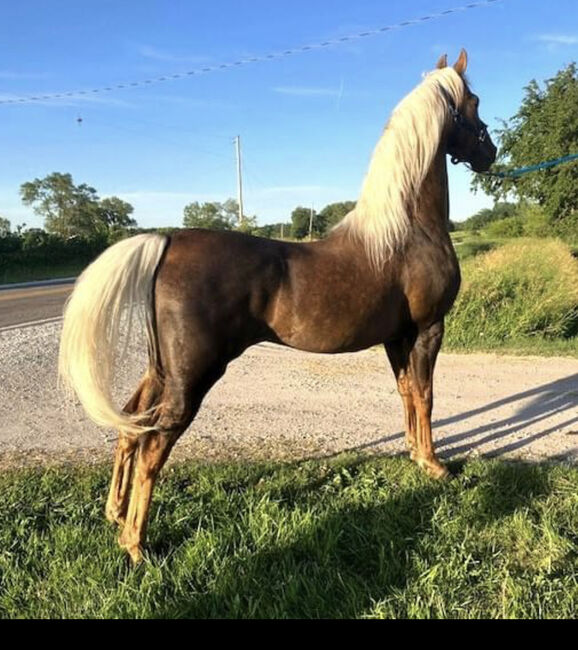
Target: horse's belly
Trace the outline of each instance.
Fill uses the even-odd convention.
[[[365,349],[382,343],[392,338],[400,327],[399,320],[399,314],[393,314],[388,318],[383,315],[377,318],[356,318],[351,315],[348,319],[338,318],[313,318],[309,316],[305,318],[293,318],[289,327],[280,327],[274,330],[280,341],[289,346],[301,350],[320,353],[330,353],[351,352]]]

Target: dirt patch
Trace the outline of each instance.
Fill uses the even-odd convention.
[[[350,450],[368,453],[396,454],[404,451],[402,405],[385,354],[377,349],[345,355],[315,355],[266,344],[252,348],[231,364],[224,378],[209,393],[194,423],[177,444],[171,459],[234,460],[289,460],[330,455]],[[459,355],[441,354],[435,374],[434,437],[441,458],[480,455],[535,460],[554,459],[578,461],[578,360],[561,358],[511,357],[488,354]],[[0,351],[3,361],[0,371],[0,467],[76,462],[95,462],[111,457],[116,433],[101,430],[88,421],[81,409],[66,403],[56,387],[56,360],[60,324],[49,324],[37,327],[0,333]],[[119,403],[124,400],[135,386],[145,363],[141,348],[136,344],[130,346],[119,373]]]

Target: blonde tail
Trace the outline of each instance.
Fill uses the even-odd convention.
[[[123,310],[127,308],[127,323],[130,329],[136,307],[140,317],[146,318],[149,349],[156,350],[156,343],[151,325],[153,318],[153,287],[155,272],[168,241],[167,237],[154,234],[142,234],[119,242],[109,248],[87,267],[78,279],[65,308],[59,355],[59,377],[65,386],[75,392],[89,417],[98,425],[123,429],[127,433],[138,434],[150,429],[142,424],[142,416],[124,414],[113,402],[111,394],[115,355]]]

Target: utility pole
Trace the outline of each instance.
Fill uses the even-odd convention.
[[[234,140],[236,147],[237,173],[237,194],[238,198],[239,218],[239,226],[241,226],[243,221],[243,204],[242,181],[242,166],[241,157],[240,138],[239,134]]]
[[[309,231],[309,240],[312,241],[312,232],[313,218],[313,214],[314,210],[313,209],[313,204],[310,209]]]

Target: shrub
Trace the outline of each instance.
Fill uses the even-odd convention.
[[[574,259],[568,246],[557,240],[538,240],[520,239],[468,262],[463,266],[462,273],[464,279],[461,292],[448,318],[446,331],[448,345],[455,347],[492,347],[514,339],[540,337],[549,339],[570,338],[578,333],[578,262]]]
[[[459,259],[461,261],[471,258],[483,253],[486,253],[495,248],[496,244],[490,241],[472,241],[470,240],[460,244],[456,249],[456,252]]]
[[[522,235],[524,230],[524,220],[519,216],[514,216],[489,223],[486,231],[489,236],[494,237],[518,237]]]

